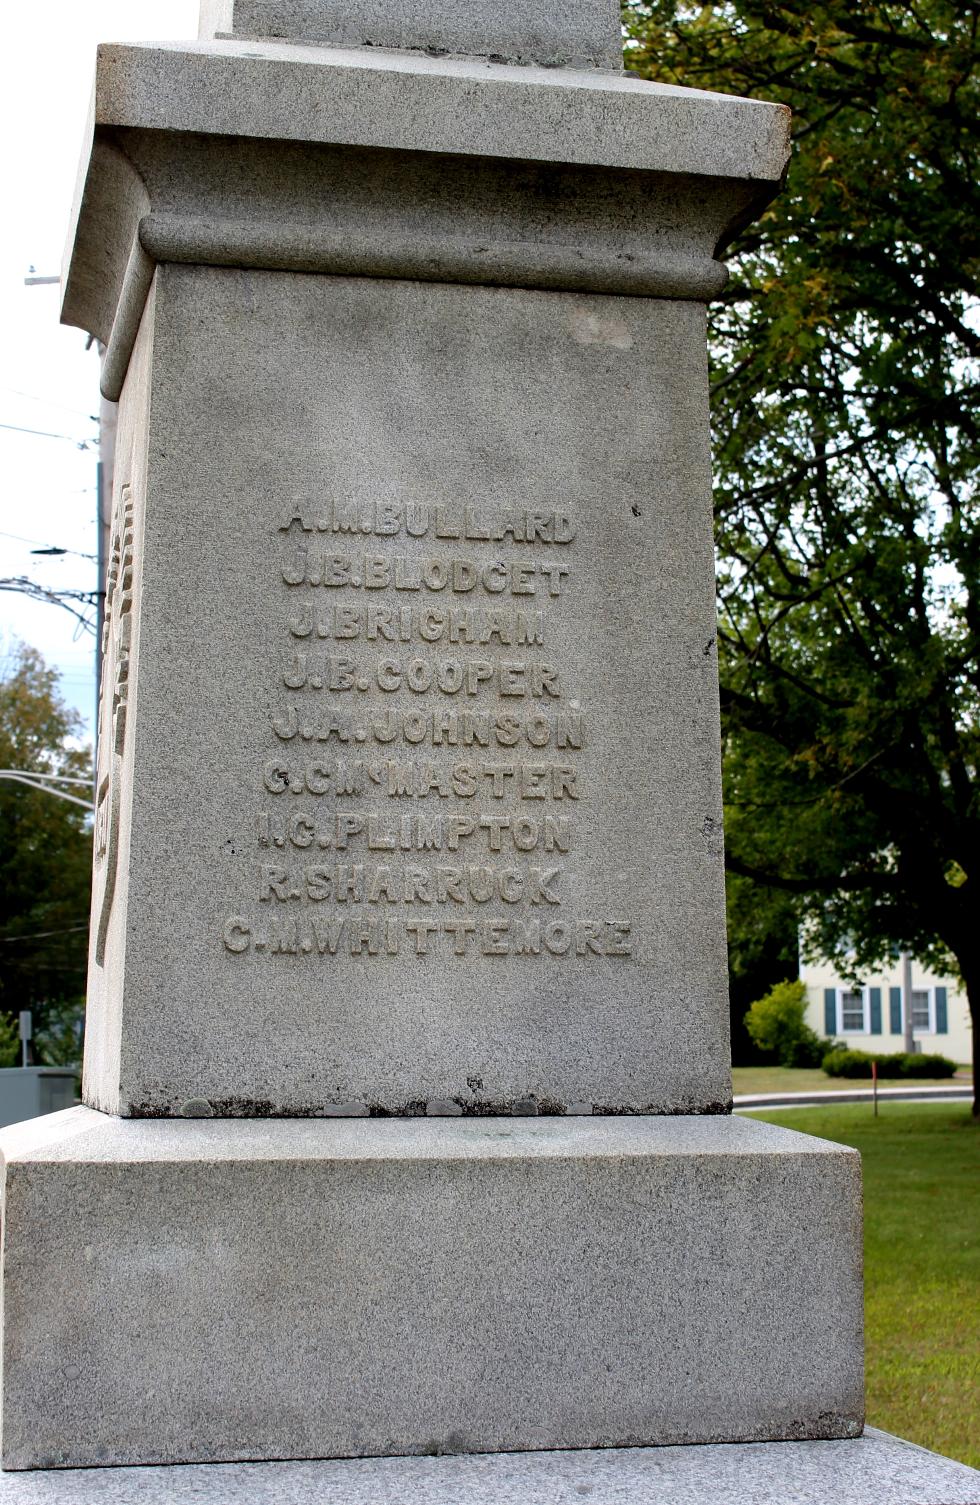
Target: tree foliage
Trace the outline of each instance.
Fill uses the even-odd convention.
[[[711,351],[718,518],[720,635],[729,866],[767,905],[775,889],[790,898],[814,950],[869,970],[896,944],[941,967],[954,959],[971,997],[975,1047],[980,1030],[980,801],[976,790],[980,738],[980,536],[977,525],[978,240],[978,4],[942,0],[761,3],[747,0],[698,7],[627,0],[628,65],[652,79],[782,101],[794,110],[794,155],[785,191],[735,245],[730,286],[713,312]]]
[[[9,1016],[29,1007],[42,1029],[49,1013],[60,1018],[61,1006],[84,995],[91,864],[91,836],[85,811],[54,796],[5,779],[0,781],[0,1011]],[[81,719],[60,699],[56,675],[33,648],[18,644],[0,671],[0,764],[2,768],[90,778],[91,754],[77,745]]]
[[[750,1037],[760,1050],[775,1055],[780,1065],[794,1067],[821,1065],[828,1048],[827,1042],[820,1039],[805,1021],[807,998],[805,985],[801,981],[788,979],[774,985],[765,996],[755,1001],[748,1011],[745,1022]]]
[[[0,1068],[6,1069],[17,1066],[20,1060],[21,1048],[18,1024],[8,1015],[0,1014]]]

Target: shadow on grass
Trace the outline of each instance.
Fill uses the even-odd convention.
[[[865,1288],[867,1360],[867,1422],[980,1468],[980,1124],[965,1105],[885,1103],[874,1119],[870,1103],[752,1113],[756,1118],[857,1148],[862,1154],[865,1210]]]

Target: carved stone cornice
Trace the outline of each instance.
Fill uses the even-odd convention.
[[[430,59],[409,54],[268,44],[214,43],[209,46],[113,46],[100,49],[94,104],[93,145],[80,185],[65,283],[63,319],[95,333],[108,346],[102,388],[108,397],[119,396],[155,265],[164,262],[704,300],[720,292],[728,275],[718,253],[778,190],[788,154],[788,114],[781,106],[652,84],[621,74],[496,65],[468,59]]]

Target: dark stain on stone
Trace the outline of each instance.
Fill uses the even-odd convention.
[[[202,1112],[184,1113],[178,1108],[169,1108],[153,1102],[129,1104],[128,1116],[135,1118],[157,1119],[170,1118],[178,1119],[195,1118],[205,1119],[220,1118],[267,1118],[285,1116],[311,1116],[311,1112],[285,1115],[271,1100],[254,1100],[242,1097],[233,1097],[222,1099],[203,1099],[189,1100],[195,1103],[201,1102]]]
[[[368,1103],[368,1116],[372,1118],[415,1117],[425,1117],[427,1102],[424,1098],[419,1100],[412,1100],[401,1106],[395,1107],[374,1103]]]
[[[568,1104],[547,1098],[535,1099],[536,1105],[534,1111],[538,1114],[546,1116],[567,1116],[568,1110]]]
[[[641,517],[641,510],[637,504],[631,504],[630,510],[634,517],[638,518]]]
[[[341,1115],[325,1111],[346,1105],[341,1103],[291,1106],[287,1109],[269,1100],[230,1097],[200,1100],[207,1110],[191,1115],[182,1114],[179,1108],[163,1106],[155,1102],[130,1103],[126,1116],[138,1119],[232,1118],[270,1119],[355,1118],[366,1116],[382,1119],[426,1116],[427,1100],[412,1100],[400,1105],[366,1103],[367,1114]],[[568,1116],[568,1105],[549,1098],[525,1098],[471,1101],[463,1096],[446,1099],[456,1103],[465,1117]],[[688,1104],[670,1108],[654,1103],[636,1106],[596,1103],[591,1104],[592,1116],[655,1116],[659,1117],[731,1115],[733,1105],[731,1098],[700,1105]]]
[[[593,1116],[652,1116],[661,1117],[730,1115],[733,1107],[732,1098],[722,1101],[714,1101],[700,1105],[688,1104],[675,1107],[666,1107],[654,1104],[636,1107],[595,1103],[593,1109]]]

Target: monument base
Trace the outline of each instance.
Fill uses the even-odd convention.
[[[417,1454],[447,1454],[857,1436],[863,1407],[859,1157],[852,1150],[762,1123],[726,1117],[507,1118],[364,1120],[119,1120],[81,1106],[3,1131],[3,1467],[9,1469]]]
[[[853,1440],[486,1455],[436,1458],[395,1458],[60,1471],[0,1475],[0,1505],[235,1505],[423,1505],[582,1505],[583,1498],[599,1505],[788,1505],[965,1505],[980,1503],[980,1472],[877,1430],[870,1429]]]

